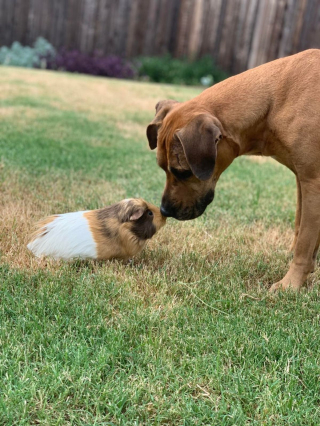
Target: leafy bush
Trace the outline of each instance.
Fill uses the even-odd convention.
[[[55,50],[51,44],[43,38],[39,37],[34,44],[33,47],[26,46],[22,46],[19,42],[14,42],[10,48],[5,46],[0,48],[0,64],[5,65],[18,66],[31,68],[34,67],[45,67],[45,63],[43,63],[43,57],[54,56]]]
[[[176,59],[168,55],[161,57],[142,57],[135,61],[135,65],[118,56],[112,55],[107,56],[89,55],[76,50],[67,51],[66,49],[56,52],[54,48],[48,41],[40,36],[35,42],[32,47],[27,46],[23,46],[18,42],[14,42],[10,48],[5,46],[0,48],[0,64],[5,65],[18,66],[32,68],[45,68],[55,70],[62,70],[70,72],[129,79],[136,77],[143,79],[147,79],[154,82],[193,85],[201,84],[207,86],[209,86],[226,78],[227,74],[220,70],[215,66],[211,57],[207,56],[192,62],[182,59]]]
[[[48,59],[47,66],[49,69],[62,70],[70,72],[74,72],[94,75],[121,78],[133,78],[135,74],[134,68],[131,64],[120,57],[113,55],[103,57],[99,56],[91,56],[76,50],[69,51],[64,49],[59,52],[56,56]]]
[[[146,77],[152,82],[193,85],[201,84],[208,85],[221,81],[227,77],[226,73],[220,70],[215,66],[211,57],[206,56],[196,61],[189,61],[182,59],[176,59],[168,55],[161,57],[143,57],[139,59],[137,64],[139,75],[142,79]]]

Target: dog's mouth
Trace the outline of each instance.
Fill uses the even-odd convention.
[[[176,206],[170,203],[162,203],[161,210],[164,215],[168,217],[172,217],[178,220],[183,221],[195,219],[203,214],[207,206],[213,201],[214,197],[214,191],[210,190],[206,195],[199,200],[192,206],[183,206],[183,204]]]

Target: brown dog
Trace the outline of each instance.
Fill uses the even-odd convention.
[[[156,117],[146,130],[151,150],[158,147],[157,154],[158,165],[166,172],[167,178],[161,206],[161,211],[163,215],[181,220],[193,219],[202,214],[209,203],[213,200],[215,186],[222,172],[240,155],[257,155],[270,156],[286,166],[296,175],[298,198],[295,224],[294,257],[288,272],[282,280],[272,286],[271,290],[291,288],[298,291],[314,268],[320,240],[320,50],[308,50],[304,52],[268,63],[228,79],[206,90],[195,98],[184,103],[173,101],[160,101],[156,106]]]

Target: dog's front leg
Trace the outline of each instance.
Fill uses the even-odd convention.
[[[299,232],[301,217],[301,206],[302,202],[301,189],[300,182],[298,178],[298,176],[296,176],[297,194],[296,217],[295,215],[295,230],[294,239],[290,249],[290,251],[294,251],[296,246],[297,241]]]
[[[320,179],[306,182],[300,182],[301,192],[301,216],[300,225],[296,242],[294,257],[288,272],[282,280],[272,285],[269,291],[275,291],[279,289],[286,289],[290,288],[294,290],[298,291],[306,280],[308,276],[314,269],[316,257],[319,245],[320,221]]]

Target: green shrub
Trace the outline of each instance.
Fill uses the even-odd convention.
[[[17,66],[31,68],[36,67],[45,67],[45,64],[42,63],[44,57],[55,54],[55,50],[51,44],[48,41],[41,37],[39,37],[34,44],[33,47],[26,46],[22,46],[19,42],[14,42],[11,47],[11,48],[4,46],[0,48],[0,64],[4,65],[13,66]]]
[[[207,56],[195,61],[188,61],[184,59],[176,59],[168,55],[161,57],[140,57],[137,65],[140,78],[147,78],[151,81],[155,82],[164,83],[195,85],[203,84],[204,85],[211,85],[227,78],[227,74],[215,66],[211,57]]]

